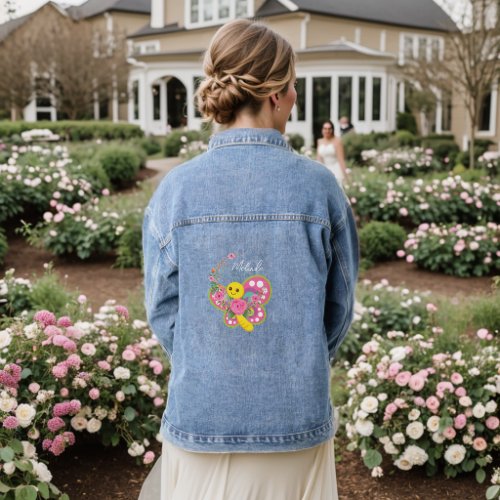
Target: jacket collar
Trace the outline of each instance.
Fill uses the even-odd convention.
[[[251,144],[270,145],[284,148],[292,151],[292,149],[281,133],[275,129],[261,128],[232,128],[216,134],[210,140],[208,146],[208,150],[231,145]]]

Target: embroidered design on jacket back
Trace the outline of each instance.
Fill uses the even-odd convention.
[[[266,320],[266,310],[264,305],[268,303],[271,297],[272,290],[270,282],[266,277],[260,274],[256,274],[249,277],[242,283],[235,281],[231,282],[225,286],[221,283],[220,272],[228,260],[232,260],[236,258],[236,254],[230,253],[211,270],[209,277],[210,285],[208,293],[209,299],[212,305],[216,308],[224,312],[223,320],[226,326],[233,328],[239,326],[244,330],[248,332],[252,332],[255,325],[260,325]],[[243,266],[235,265],[241,269]]]

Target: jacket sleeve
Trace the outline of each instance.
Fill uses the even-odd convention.
[[[144,285],[145,289],[145,306],[148,322],[154,334],[170,359],[172,355],[175,325],[178,309],[179,299],[178,269],[168,252],[168,244],[160,238],[155,228],[150,208],[148,208],[145,213],[143,224]]]
[[[355,289],[357,280],[359,263],[359,245],[355,221],[351,208],[347,205],[344,219],[332,229],[331,240],[332,261],[329,270],[326,286],[326,294],[324,322],[328,345],[330,362],[332,362],[347,333],[353,317],[355,297]]]

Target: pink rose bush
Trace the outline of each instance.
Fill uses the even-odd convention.
[[[442,468],[446,476],[453,477],[462,473],[475,471],[479,483],[485,480],[485,469],[500,449],[499,393],[500,389],[500,348],[497,340],[491,336],[479,341],[483,344],[478,348],[477,343],[464,338],[460,344],[463,350],[447,351],[439,348],[440,338],[426,330],[421,333],[388,332],[384,335],[376,335],[368,342],[369,346],[348,369],[349,400],[344,408],[347,414],[346,432],[350,442],[349,448],[361,450],[366,465],[371,469],[380,466],[385,454],[397,468],[405,471],[422,465],[430,476]]]
[[[407,261],[415,262],[421,268],[462,277],[487,275],[500,269],[500,226],[492,222],[488,222],[484,225],[470,226],[459,224],[451,225],[421,224],[415,232],[408,235],[408,238],[404,245],[404,251],[397,255],[401,257],[405,257]]]
[[[26,470],[36,477],[36,467],[43,467],[35,464],[27,465],[13,459],[21,452],[19,442],[27,442],[39,455],[58,456],[80,439],[83,434],[92,434],[105,445],[117,445],[121,440],[128,444],[130,454],[145,464],[152,463],[155,454],[147,449],[158,431],[165,400],[168,370],[160,347],[143,321],[130,319],[127,308],[110,300],[94,315],[87,313],[84,304],[76,315],[58,317],[50,311],[38,310],[31,319],[12,319],[0,334],[2,352],[0,366],[0,466],[3,460],[3,472],[13,470],[1,481],[10,489],[23,482],[22,473]],[[14,460],[14,466],[6,465]]]

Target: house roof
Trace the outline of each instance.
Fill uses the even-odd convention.
[[[80,6],[73,6],[67,9],[71,16],[78,19],[92,17],[110,11],[118,11],[142,14],[149,15],[151,12],[151,0],[88,0]]]
[[[132,38],[150,35],[154,35],[182,31],[186,31],[186,27],[179,27],[178,23],[174,23],[168,24],[162,27],[158,28],[151,27],[149,23],[148,23],[137,31],[127,37]]]
[[[366,21],[440,31],[457,31],[457,27],[448,15],[432,0],[304,0],[267,0],[255,14],[259,17],[264,17],[298,11]]]
[[[297,51],[299,54],[325,52],[334,52],[338,53],[342,52],[355,53],[366,56],[378,58],[395,59],[393,54],[372,49],[356,43],[348,41],[344,39],[336,40],[324,45],[310,47]]]

